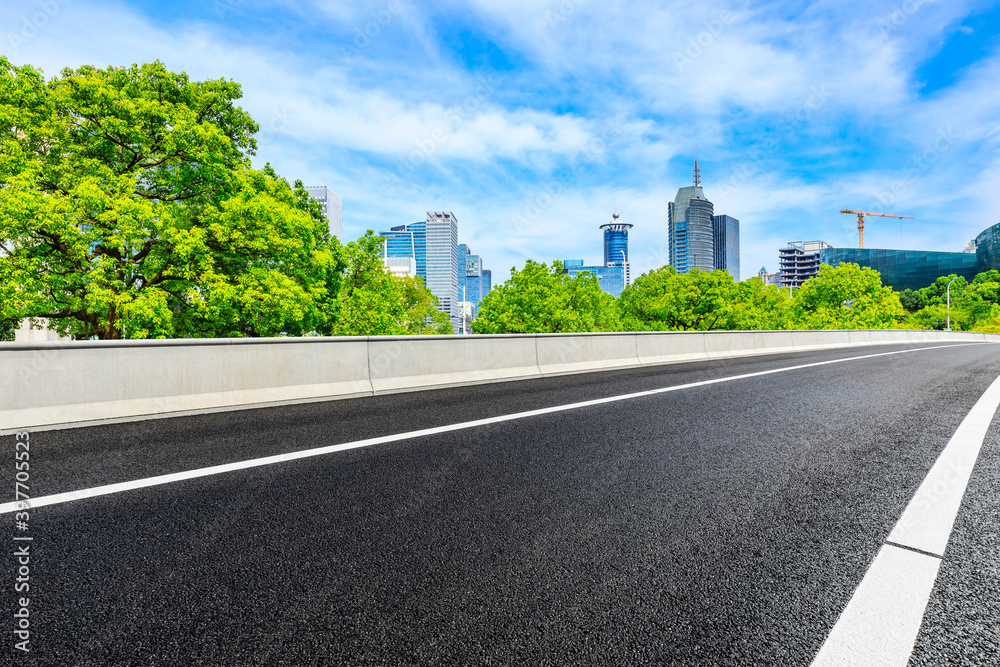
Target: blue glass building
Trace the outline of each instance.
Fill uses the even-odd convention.
[[[819,263],[834,266],[843,263],[852,263],[877,270],[881,276],[883,285],[889,286],[898,291],[927,287],[940,277],[955,274],[971,281],[977,272],[977,253],[923,251],[861,248],[826,248],[819,251]]]
[[[472,254],[467,244],[460,244],[458,248],[459,256],[459,298],[477,305],[482,299],[489,288],[484,289],[484,271],[482,267],[482,260],[480,256]]]
[[[739,241],[739,220],[729,215],[718,215],[713,218],[714,269],[726,271],[731,275],[734,281],[740,281]]]
[[[567,274],[572,277],[576,277],[579,273],[584,272],[593,273],[597,278],[600,287],[603,291],[618,297],[623,289],[625,281],[625,269],[622,265],[610,266],[585,266],[583,260],[563,260],[563,273]]]
[[[695,161],[693,186],[680,188],[674,201],[668,203],[669,263],[681,274],[696,268],[704,271],[721,270],[728,271],[735,281],[740,281],[739,257],[740,253],[739,220],[729,215],[714,215],[714,204],[706,199],[700,183],[700,169],[697,161]]]
[[[386,255],[390,257],[413,257],[416,263],[417,275],[423,279],[425,285],[439,300],[439,310],[448,314],[457,332],[461,322],[460,296],[458,292],[458,269],[457,218],[449,211],[428,211],[426,220],[391,228],[388,232],[379,233],[386,239]]]
[[[618,297],[630,280],[629,271],[628,248],[628,231],[633,225],[619,221],[619,214],[615,212],[611,223],[604,224],[600,227],[604,234],[604,266],[585,266],[583,260],[563,260],[563,272],[573,277],[582,271],[587,271],[596,275],[600,287],[603,291]]]
[[[977,272],[984,272],[990,270],[1000,270],[1000,222],[988,228],[979,234],[975,240],[977,264]]]

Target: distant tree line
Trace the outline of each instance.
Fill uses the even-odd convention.
[[[580,272],[573,278],[563,272],[559,261],[550,266],[529,260],[523,270],[512,269],[511,279],[490,291],[479,306],[479,314],[472,326],[475,333],[532,333],[585,331],[673,331],[908,328],[921,326],[904,308],[897,293],[882,284],[879,272],[853,264],[822,266],[817,277],[805,282],[792,296],[788,289],[765,285],[758,277],[739,283],[724,271],[678,273],[670,265],[639,276],[617,299],[601,290],[593,273]]]

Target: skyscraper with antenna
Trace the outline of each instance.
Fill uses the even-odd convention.
[[[726,215],[714,216],[714,204],[706,198],[702,188],[699,162],[695,158],[693,185],[680,188],[674,201],[668,203],[669,263],[681,274],[696,268],[704,271],[727,270],[735,280],[739,280],[739,219]]]
[[[714,233],[713,220],[714,206],[705,196],[701,185],[699,162],[694,160],[694,185],[680,188],[673,202],[668,203],[668,227],[670,264],[681,274],[696,268],[707,271],[714,270]]]

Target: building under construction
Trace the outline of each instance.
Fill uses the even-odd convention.
[[[807,280],[816,276],[821,263],[820,254],[821,250],[830,248],[833,246],[821,241],[789,242],[785,248],[779,249],[779,271],[778,278],[780,286],[798,288]]]

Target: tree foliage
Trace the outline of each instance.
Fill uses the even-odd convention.
[[[898,326],[906,316],[898,295],[890,288],[882,285],[880,273],[870,268],[847,263],[833,267],[823,264],[817,276],[805,282],[793,302],[793,315],[796,327],[806,329],[883,329]]]
[[[596,275],[589,272],[580,272],[574,278],[564,273],[561,262],[553,262],[551,269],[547,264],[528,260],[521,272],[512,267],[510,280],[493,288],[480,303],[477,319],[471,325],[476,334],[493,333],[543,333],[613,331],[620,329],[614,298],[600,289]]]
[[[387,271],[382,261],[383,241],[370,231],[360,239],[346,245],[347,267],[336,306],[335,324],[330,332],[336,335],[394,335],[439,333],[450,334],[454,332],[448,316],[437,309],[438,301],[423,284],[421,278],[397,277]]]
[[[429,291],[419,281],[393,279],[384,268],[371,236],[346,250],[329,233],[326,217],[298,180],[292,186],[267,166],[257,171],[250,166],[258,125],[235,102],[242,96],[239,84],[225,80],[195,82],[156,63],[123,67],[67,69],[47,82],[32,66],[17,67],[0,58],[0,318],[13,321],[44,316],[59,333],[101,339],[299,335],[307,332],[365,334],[443,332],[447,321]]]

